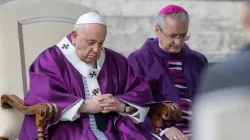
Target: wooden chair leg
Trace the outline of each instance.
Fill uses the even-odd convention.
[[[43,120],[40,119],[38,114],[36,114],[36,125],[38,128],[37,132],[38,130],[38,140],[45,140],[45,138],[44,133],[46,124],[46,120],[43,119]]]
[[[8,138],[4,138],[0,137],[0,140],[10,140]]]

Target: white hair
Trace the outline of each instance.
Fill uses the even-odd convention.
[[[170,17],[181,21],[186,22],[187,26],[189,26],[189,15],[187,13],[179,12],[175,12],[177,13],[162,14],[158,16],[157,15],[156,25],[161,26],[159,27],[163,29],[164,27],[165,29],[166,24],[165,26],[165,21],[166,17]]]

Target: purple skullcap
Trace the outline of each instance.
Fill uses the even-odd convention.
[[[158,16],[162,14],[175,13],[177,12],[186,13],[188,14],[186,10],[183,8],[179,6],[175,5],[171,5],[173,4],[169,5],[161,9],[158,15]]]

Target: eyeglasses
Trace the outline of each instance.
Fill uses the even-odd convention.
[[[186,41],[190,39],[191,37],[191,35],[189,31],[188,34],[184,36],[183,36],[169,35],[163,32],[162,28],[159,26],[158,26],[161,32],[164,36],[170,40],[174,41],[176,39],[181,39],[182,41]]]

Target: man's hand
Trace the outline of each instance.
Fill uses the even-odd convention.
[[[113,96],[112,94],[102,94],[104,95],[100,95],[99,94],[100,98],[98,98],[99,103],[100,101],[100,106],[102,109],[102,113],[108,113],[112,111],[117,112],[123,112],[125,108],[125,104],[114,97]]]
[[[180,130],[174,127],[170,127],[172,128],[169,128],[165,134],[166,137],[170,140],[188,140],[187,136],[183,134]]]
[[[100,104],[99,100],[100,96],[94,96],[84,101],[83,102],[80,108],[79,107],[79,112],[82,113],[89,113],[93,114],[100,113],[102,110],[101,106],[100,108]]]

